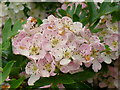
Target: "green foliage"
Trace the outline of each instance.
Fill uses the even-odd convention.
[[[103,28],[99,28],[97,29],[91,29],[92,34],[93,33],[97,33],[103,30]]]
[[[89,12],[89,22],[92,23],[93,22],[95,18],[93,17],[95,17],[99,14],[98,13],[96,6],[93,1],[94,0],[90,0],[90,2],[87,2],[87,4]]]
[[[2,59],[3,67],[0,66],[0,80],[0,84],[7,81],[4,80],[9,76],[11,76],[13,79],[7,83],[10,83],[12,89],[13,88],[19,88],[20,85],[24,83],[25,77],[19,77],[19,73],[24,71],[26,65],[28,61],[29,60],[25,57],[18,55],[14,55],[12,52],[11,38],[18,33],[18,30],[22,29],[22,26],[25,22],[16,21],[14,25],[12,25],[12,20],[10,19],[8,19],[5,24],[2,31],[2,44],[0,44],[0,52],[2,55]],[[97,33],[103,30],[103,28],[96,28],[96,27],[98,24],[101,16],[109,14],[111,14],[113,19],[112,18],[112,22],[115,22],[120,20],[120,14],[119,16],[120,9],[120,5],[116,4],[117,3],[104,2],[100,4],[100,8],[97,8],[94,2],[85,2],[87,5],[87,7],[83,9],[82,10],[82,5],[78,4],[77,7],[74,3],[72,7],[68,6],[66,11],[62,9],[58,10],[58,15],[59,17],[68,16],[72,18],[74,22],[79,22],[83,23],[83,27],[84,26],[87,24],[92,33]],[[74,88],[83,89],[81,88],[91,89],[91,87],[86,84],[85,81],[88,79],[93,77],[96,73],[92,72],[94,71],[90,69],[84,69],[84,71],[82,72],[77,73],[70,75],[72,74],[66,74],[60,73],[57,75],[53,77],[45,78],[42,77],[41,79],[36,82],[34,86],[28,86],[29,89],[30,88],[38,88],[38,87],[47,85],[52,84],[52,88],[57,88],[57,84],[61,83],[65,85],[66,88]],[[51,13],[55,14],[56,6],[55,4],[55,6],[52,4],[54,3],[44,3],[47,5],[52,5],[51,8],[46,8],[46,11],[47,9],[50,14]],[[102,65],[103,67],[100,72],[107,71],[107,67],[106,65]],[[111,50],[108,45],[105,45],[105,51],[108,52]],[[43,23],[41,19],[37,19],[37,22],[38,26]],[[49,11],[52,7],[53,8],[55,9],[53,11]],[[27,9],[23,11],[26,12],[29,10]],[[44,4],[42,3],[35,3],[38,4]],[[42,7],[44,7],[44,5],[39,6]],[[100,37],[102,41],[102,39],[104,37]],[[27,85],[25,85],[26,86],[27,88]],[[94,0],[90,0],[92,1]],[[0,60],[1,62],[1,58]],[[2,78],[1,77],[2,75]],[[27,83],[27,80],[26,81]]]
[[[25,79],[25,77],[22,77],[17,80],[13,80],[9,82],[12,89],[13,88],[17,88],[22,84]]]
[[[60,74],[62,75],[57,75],[53,77],[46,78],[42,78],[35,83],[35,86],[42,86],[46,85],[53,84],[54,88],[58,83],[67,84],[71,84],[76,82],[70,77],[72,76],[65,74]]]
[[[15,23],[12,27],[12,23],[11,19],[8,19],[5,23],[5,24],[2,31],[2,48],[3,50],[7,50],[10,46],[10,40],[12,37],[13,36],[17,34],[18,30],[22,29],[22,25],[26,22],[22,22],[22,24],[19,20],[15,22]]]
[[[6,42],[8,40],[9,36],[9,35],[11,31],[12,22],[11,19],[8,19],[6,22],[2,31],[2,33],[3,37],[2,35],[3,42]]]
[[[2,47],[3,49],[7,49],[8,48],[10,44],[9,39],[9,35],[11,31],[12,22],[11,19],[8,19],[6,22],[2,31]]]
[[[76,89],[79,90],[80,89],[81,90],[81,89],[85,90],[89,89],[92,90],[92,88],[85,83],[83,82],[76,82],[78,83],[70,84],[64,84],[64,85],[66,88],[67,90],[71,89],[69,90],[73,89],[72,90]]]
[[[1,83],[5,81],[5,80],[9,75],[11,70],[14,63],[14,61],[11,61],[7,63],[5,67],[4,66],[2,73],[3,71],[2,76],[2,80],[0,80],[0,84],[3,84]]]
[[[119,4],[116,4],[109,2],[104,1],[104,2],[100,4],[100,8],[97,8],[94,2],[92,1],[94,0],[86,0],[87,7],[83,9],[82,8],[82,7],[79,3],[76,7],[74,3],[72,7],[68,6],[66,10],[62,10],[62,8],[59,13],[61,16],[68,16],[72,18],[74,22],[79,22],[83,23],[83,27],[84,26],[87,24],[89,25],[89,29],[90,29],[92,33],[96,33],[101,31],[102,29],[103,28],[98,29],[100,28],[95,28],[96,26],[99,22],[101,16],[109,14],[112,14],[113,20],[113,22],[118,21],[120,20],[119,16],[120,6]],[[88,1],[90,2],[87,2]]]
[[[43,23],[41,19],[38,18],[37,21],[38,26],[39,26]]]
[[[60,9],[57,11],[61,14],[62,18],[63,16],[67,16],[67,12],[65,10],[61,9]]]
[[[86,69],[85,71],[74,74],[63,74],[57,75],[53,77],[46,78],[42,78],[36,82],[34,86],[32,87],[39,86],[43,86],[47,85],[52,84],[54,88],[57,84],[61,83],[64,84],[73,84],[77,82],[84,81],[94,76],[95,74],[92,70]]]
[[[72,75],[71,75],[74,80],[77,81],[84,81],[94,76],[95,74],[92,70],[88,69],[87,69],[82,72],[76,73]]]

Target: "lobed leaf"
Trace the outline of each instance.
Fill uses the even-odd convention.
[[[12,67],[14,63],[14,61],[10,61],[10,63],[9,61],[3,69],[2,78],[2,80],[0,80],[0,84],[3,84],[1,83],[5,81],[5,80],[9,75],[11,71]]]

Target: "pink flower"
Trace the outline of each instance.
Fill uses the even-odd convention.
[[[40,75],[41,77],[40,72],[40,71],[36,65],[35,62],[31,61],[30,63],[29,61],[25,69],[26,70],[26,74],[31,75],[28,81],[28,85],[34,85],[34,81],[35,82],[40,79]]]
[[[105,44],[110,46],[110,49],[113,51],[117,51],[118,49],[118,43],[119,39],[118,39],[120,36],[117,34],[112,34],[111,36],[107,36],[104,41],[105,41]]]
[[[96,72],[98,72],[98,70],[100,70],[102,66],[101,67],[101,63],[96,60],[93,61],[92,69]]]
[[[70,26],[70,30],[76,34],[79,35],[81,30],[84,29],[82,23],[79,22],[75,22]]]
[[[46,58],[34,61],[28,62],[28,63],[25,69],[26,70],[26,74],[30,75],[30,77],[28,81],[29,86],[30,85],[34,85],[35,82],[41,78],[39,77],[47,77],[54,76],[57,74],[53,71],[55,71],[55,63],[52,56],[47,53],[46,56],[47,54]]]
[[[104,44],[100,43],[101,42],[97,42],[95,43],[91,43],[91,45],[93,49],[93,50],[101,52],[100,51],[106,50],[105,49]]]
[[[61,72],[63,72],[63,73],[68,73],[69,72],[69,73],[74,73],[75,72],[76,73],[78,71],[79,72],[83,70],[81,69],[79,64],[76,64],[77,63],[71,62],[71,63],[69,63],[68,65],[63,66],[60,68]],[[76,70],[78,70],[76,71]]]
[[[47,52],[43,49],[41,35],[42,34],[38,33],[34,35],[33,38],[29,37],[25,37],[21,42],[19,48],[19,53],[28,57],[29,58],[36,60],[39,59],[44,58],[44,57],[46,53]]]
[[[100,82],[99,85],[100,88],[104,88],[107,87],[106,83],[104,82]]]
[[[49,31],[51,30],[48,30],[44,31],[43,35],[43,39],[44,49],[48,50],[48,51],[53,49],[51,48],[53,48],[63,45],[67,42],[67,36],[63,36],[59,35],[58,31],[54,30],[56,31],[53,30]]]
[[[60,83],[57,85],[60,90],[61,87],[61,89],[65,88],[63,84],[61,83]]]
[[[18,34],[14,37],[12,39],[13,51],[15,54],[19,54],[19,52],[18,48],[20,44],[21,40],[27,36],[28,36],[26,32],[22,30],[20,30],[19,33],[20,34]]]
[[[55,76],[57,74],[54,72],[56,67],[55,68],[56,63],[54,61],[53,55],[52,57],[51,55],[47,53],[44,59],[42,59],[38,60],[37,64],[38,64],[39,69],[41,69],[41,71],[45,71],[43,72],[44,74],[42,74],[42,77],[46,77],[47,75],[51,76]],[[46,76],[45,73],[44,73],[45,72],[46,72]]]
[[[89,44],[83,44],[79,47],[80,53],[84,56],[92,54],[91,53],[92,48],[91,47]]]

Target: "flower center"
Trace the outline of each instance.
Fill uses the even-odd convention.
[[[35,71],[37,70],[37,67],[35,66],[33,66],[32,70]]]
[[[102,35],[106,35],[107,33],[104,29],[101,33]]]
[[[47,71],[51,71],[50,66],[51,68],[51,64],[45,64],[45,68]]]
[[[69,58],[70,58],[71,54],[71,53],[67,51],[64,53],[64,57]]]
[[[106,54],[109,55],[112,53],[109,51],[107,51]]]
[[[113,46],[117,46],[118,44],[119,43],[115,41],[113,42],[112,43]]]
[[[111,29],[114,31],[117,31],[118,29],[118,27],[114,25]]]
[[[55,47],[59,42],[59,40],[57,39],[53,39],[51,42],[53,47]]]
[[[85,58],[86,61],[89,61],[90,59],[90,55],[86,55]]]
[[[40,51],[39,47],[37,47],[33,46],[30,50],[30,54],[33,55],[38,55],[39,53],[39,49]]]

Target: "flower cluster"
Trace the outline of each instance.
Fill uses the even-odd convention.
[[[57,18],[52,15],[48,16],[48,18],[43,20],[43,24],[39,26],[37,26],[37,21],[35,18],[31,17],[28,18],[27,23],[23,25],[23,30],[19,30],[19,34],[12,38],[13,52],[16,54],[24,55],[25,56],[31,60],[27,65],[25,69],[27,74],[30,75],[28,82],[29,85],[33,85],[36,80],[40,79],[40,77],[48,77],[57,75],[60,72],[56,72],[59,70],[63,73],[71,73],[71,74],[83,71],[82,67],[84,64],[87,68],[88,67],[92,66],[92,69],[96,72],[102,68],[101,63],[104,62],[108,64],[112,63],[112,59],[117,59],[117,54],[118,46],[117,48],[118,42],[118,33],[115,32],[116,27],[110,26],[106,21],[106,25],[107,31],[111,32],[111,34],[107,35],[104,36],[102,41],[99,37],[103,35],[103,33],[92,34],[88,28],[82,25],[82,23],[78,22],[73,22],[72,19],[66,16],[61,18]],[[112,23],[108,23],[113,25],[115,25]],[[108,47],[106,49],[106,46],[110,46]]]

